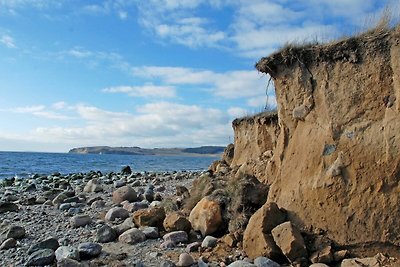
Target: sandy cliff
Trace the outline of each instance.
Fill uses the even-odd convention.
[[[388,243],[400,246],[400,225],[398,221],[400,214],[400,101],[400,27],[390,31],[376,31],[327,45],[302,47],[290,47],[259,61],[256,66],[259,71],[270,74],[275,84],[278,107],[278,116],[259,117],[236,120],[233,124],[235,132],[235,151],[231,167],[238,166],[245,172],[252,173],[259,179],[271,185],[268,200],[287,210],[291,221],[304,229],[323,229],[330,238],[339,244],[379,244]]]

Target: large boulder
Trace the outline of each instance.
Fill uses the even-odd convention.
[[[276,203],[266,203],[256,212],[253,215],[250,219],[243,236],[243,248],[246,253],[249,257],[253,259],[259,256],[265,256],[272,259],[279,259],[282,255],[279,248],[276,245],[271,234],[271,230],[278,225],[284,222],[286,218],[285,212],[280,210]]]
[[[112,201],[117,204],[119,204],[124,201],[135,202],[137,199],[137,194],[135,190],[132,187],[128,186],[124,186],[115,190],[112,195]]]
[[[208,197],[205,197],[201,200],[200,200],[190,213],[189,220],[194,230],[201,232],[203,236],[209,235],[214,233],[219,230],[223,222],[220,204],[219,202]]]

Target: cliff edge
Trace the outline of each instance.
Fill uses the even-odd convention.
[[[331,44],[301,47],[289,47],[259,61],[256,66],[259,71],[269,74],[274,81],[278,106],[277,125],[272,132],[277,132],[275,143],[259,154],[272,149],[270,157],[263,162],[264,170],[257,178],[271,185],[267,202],[275,202],[287,211],[290,220],[303,229],[321,229],[326,231],[327,236],[340,245],[351,245],[382,244],[400,245],[400,225],[398,221],[400,214],[400,118],[400,26],[390,30],[377,30]],[[232,165],[244,163],[238,155],[248,153],[247,146],[235,138],[235,156]],[[259,134],[263,138],[255,137],[255,142],[263,143],[271,135]],[[241,129],[234,129],[238,139],[245,123]]]

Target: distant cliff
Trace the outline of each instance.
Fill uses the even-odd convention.
[[[222,153],[225,147],[219,146],[204,146],[193,148],[159,148],[149,149],[137,147],[120,147],[98,146],[92,147],[86,147],[74,148],[69,151],[69,153],[84,154],[110,154],[133,155],[217,155]]]

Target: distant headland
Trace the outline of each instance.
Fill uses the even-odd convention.
[[[196,156],[219,155],[223,153],[225,147],[221,146],[204,146],[192,148],[154,148],[150,149],[137,147],[120,147],[98,146],[94,146],[90,147],[83,147],[75,148],[71,149],[68,153],[82,154],[110,154],[133,155],[180,155],[184,155],[188,156],[192,155]]]

